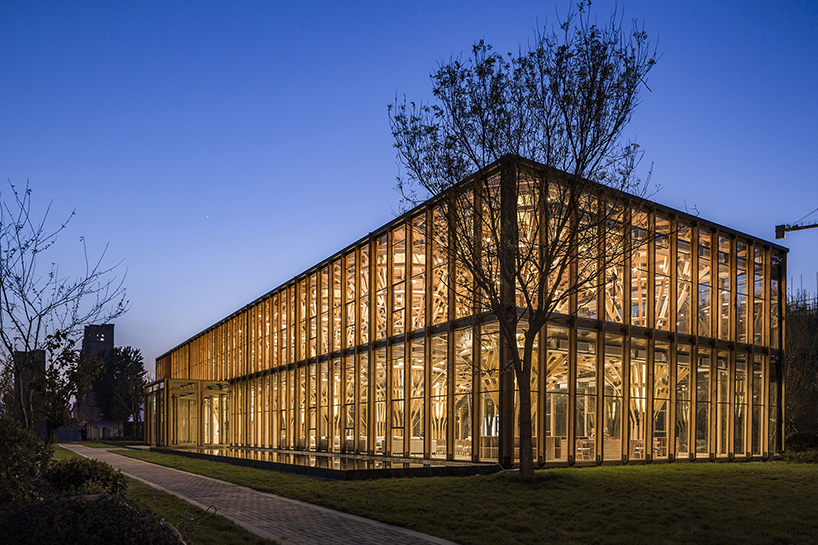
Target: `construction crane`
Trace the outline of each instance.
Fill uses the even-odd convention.
[[[817,208],[793,224],[788,224],[778,225],[775,227],[776,239],[784,239],[787,232],[800,230],[818,227],[818,221],[814,221],[810,223],[806,223],[804,220],[811,215],[818,211],[818,208]]]

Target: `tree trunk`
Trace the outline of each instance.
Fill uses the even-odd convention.
[[[57,435],[57,426],[53,425],[52,423],[47,421],[46,424],[46,438],[45,442],[46,448],[49,448],[56,443]]]
[[[22,419],[22,424],[24,428],[30,428],[29,413],[26,406],[26,397],[24,394],[25,390],[22,377],[22,370],[16,368],[15,373],[15,385],[17,389],[17,395],[20,411],[20,415]]]
[[[526,350],[524,354],[524,359],[522,367],[517,373],[517,379],[519,391],[519,468],[521,477],[534,477],[534,471],[532,430],[531,409],[530,381],[531,369],[530,363],[531,357],[531,350]],[[524,369],[528,370],[527,374]],[[527,364],[525,360],[529,360]]]
[[[521,364],[518,351],[517,340],[518,311],[516,297],[516,276],[518,264],[518,246],[519,236],[518,213],[518,176],[516,160],[511,159],[504,162],[501,172],[500,189],[500,239],[498,243],[498,257],[500,273],[500,304],[503,312],[498,318],[504,322],[502,326],[505,348],[503,358],[504,372],[508,375],[506,388],[501,387],[506,394],[502,408],[503,416],[508,415],[508,429],[502,431],[501,442],[507,445],[506,460],[500,460],[510,466],[513,462],[514,456],[513,428],[514,378],[516,378],[521,392],[521,404],[523,386],[528,387],[530,380],[521,376],[525,373],[526,366]],[[528,425],[526,429],[522,423],[524,410],[521,405],[519,421],[520,433],[519,444],[520,470],[525,475],[533,475],[533,457],[531,449],[530,406],[530,391],[527,399]],[[512,366],[514,373],[510,373]]]

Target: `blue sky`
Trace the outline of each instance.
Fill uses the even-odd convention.
[[[19,186],[29,180],[37,206],[51,202],[55,221],[77,211],[55,255],[66,275],[80,265],[81,235],[94,255],[108,245],[107,262],[121,261],[132,309],[116,322],[116,344],[140,347],[151,370],[157,356],[393,218],[400,201],[393,188],[397,171],[386,109],[398,93],[416,101],[430,98],[429,74],[441,60],[469,51],[473,41],[484,39],[501,51],[515,51],[541,26],[567,10],[568,2],[380,2],[138,2],[7,2],[0,4],[0,187],[8,195],[7,179]],[[652,183],[662,186],[654,200],[677,209],[696,208],[703,218],[773,241],[775,224],[793,222],[818,207],[818,53],[818,3],[808,1],[762,2],[619,2],[617,10],[642,22],[662,54],[626,134],[645,149],[644,168],[653,163]],[[788,234],[789,277],[815,294],[818,268],[818,229]],[[617,4],[598,0],[592,11],[605,20]]]

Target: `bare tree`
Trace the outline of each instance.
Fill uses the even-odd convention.
[[[129,305],[122,280],[113,273],[116,266],[103,265],[105,250],[97,261],[89,261],[86,250],[84,271],[75,276],[64,276],[56,262],[49,259],[49,251],[53,250],[60,234],[66,230],[73,213],[63,222],[52,227],[49,217],[50,204],[41,219],[33,217],[31,207],[31,190],[27,184],[23,193],[10,183],[10,191],[0,196],[0,349],[4,350],[6,365],[10,366],[17,414],[26,428],[34,427],[37,422],[37,405],[48,394],[46,383],[37,377],[47,377],[73,380],[77,374],[68,375],[64,362],[66,354],[66,342],[75,340],[85,325],[112,320],[127,311]],[[82,395],[82,391],[72,386],[70,395]]]
[[[471,57],[452,59],[431,75],[435,103],[396,102],[390,106],[390,122],[400,164],[405,172],[398,180],[398,188],[409,206],[431,197],[439,202],[441,222],[433,229],[435,241],[455,264],[455,289],[461,299],[469,301],[475,315],[498,321],[505,367],[500,369],[500,396],[514,397],[514,377],[519,391],[520,473],[525,476],[534,474],[530,390],[532,361],[537,335],[555,313],[571,316],[594,307],[603,290],[621,291],[624,257],[646,243],[649,236],[666,236],[670,233],[650,233],[645,216],[639,210],[641,198],[627,203],[620,192],[643,196],[647,184],[634,175],[642,154],[635,143],[623,142],[622,132],[639,101],[638,94],[656,60],[644,31],[635,25],[628,33],[615,14],[602,26],[592,22],[587,2],[570,11],[557,30],[546,28],[516,55],[501,56],[482,40],[473,46]],[[513,445],[500,443],[500,460],[505,465],[511,465]],[[513,422],[501,418],[500,426],[513,426]]]
[[[818,307],[798,298],[792,298],[787,301],[786,349],[785,358],[786,408],[785,413],[786,417],[785,428],[787,433],[805,431],[818,427]]]

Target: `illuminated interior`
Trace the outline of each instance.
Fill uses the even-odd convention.
[[[436,202],[429,200],[157,358],[157,381],[146,389],[148,443],[166,446],[218,446],[445,460],[498,461],[502,434],[512,434],[511,445],[518,446],[519,425],[503,430],[503,411],[517,412],[519,383],[511,400],[501,397],[500,372],[502,366],[498,323],[489,316],[475,317],[453,279],[469,281],[440,246],[438,229],[445,229],[445,218]],[[660,205],[622,195],[619,205],[631,210],[608,229],[623,230],[634,249],[619,263],[606,264],[596,282],[562,304],[537,339],[531,381],[532,427],[535,459],[540,465],[556,465],[769,457],[782,448],[782,330],[786,249]],[[525,237],[534,213],[522,196],[518,201],[521,237]],[[586,267],[599,266],[591,257]]]

